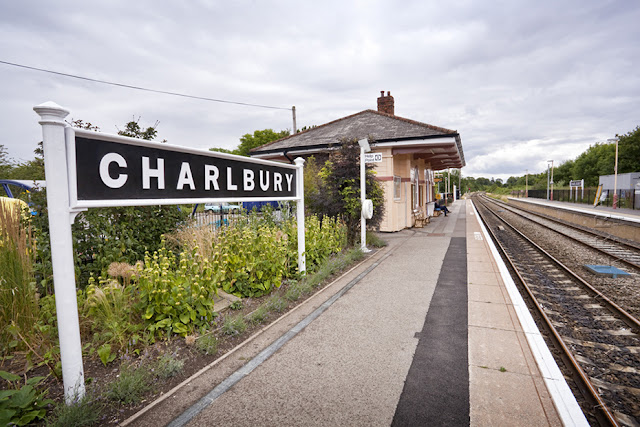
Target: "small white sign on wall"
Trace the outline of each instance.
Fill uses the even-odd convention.
[[[368,163],[381,163],[382,161],[382,153],[365,153],[365,162]]]

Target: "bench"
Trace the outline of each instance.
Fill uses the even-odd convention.
[[[415,225],[413,225],[417,228],[423,228],[425,224],[429,224],[429,219],[427,215],[426,217],[422,210],[414,210]]]

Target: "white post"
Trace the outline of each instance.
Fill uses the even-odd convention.
[[[39,122],[42,126],[46,181],[47,181],[47,204],[49,221],[54,285],[65,401],[69,404],[83,397],[85,392],[81,342],[77,303],[71,226],[75,213],[70,212],[69,203],[69,186],[67,172],[67,162],[65,138],[65,125],[64,119],[70,112],[51,101],[34,107],[35,112],[42,118]]]
[[[297,195],[298,199],[296,203],[297,207],[298,256],[298,264],[300,274],[305,274],[306,270],[306,253],[305,230],[304,194],[304,168],[305,159],[299,157],[294,160],[294,162],[297,167]]]
[[[361,220],[360,224],[361,230],[361,250],[366,253],[370,252],[366,245],[366,220],[363,213],[362,208],[364,206],[366,198],[366,175],[365,152],[370,152],[370,147],[367,139],[363,139],[358,141],[360,148],[360,179],[361,201]]]

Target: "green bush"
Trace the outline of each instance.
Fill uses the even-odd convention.
[[[276,228],[263,225],[256,227],[239,225],[234,227],[228,227],[219,237],[215,245],[213,257],[213,266],[222,273],[221,286],[225,292],[246,297],[258,297],[269,293],[272,289],[280,286],[283,278],[288,271],[287,245],[284,233]]]
[[[213,298],[217,293],[217,287],[222,273],[199,255],[196,247],[189,252],[183,251],[178,262],[173,254],[167,250],[163,242],[161,248],[151,256],[147,254],[144,261],[144,267],[139,268],[139,275],[137,279],[137,290],[139,294],[139,300],[137,307],[148,326],[147,330],[154,334],[160,331],[178,334],[184,336],[198,327],[206,326],[213,317],[214,302]]]

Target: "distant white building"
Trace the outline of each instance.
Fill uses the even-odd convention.
[[[617,189],[622,190],[640,190],[640,172],[632,172],[634,173],[618,174],[617,179]],[[604,190],[614,190],[614,183],[615,175],[610,175],[599,176],[599,184],[602,185]]]
[[[632,172],[634,173],[618,174],[617,179],[617,185],[616,187],[617,193],[621,199],[630,199],[634,209],[640,209],[640,172]],[[613,192],[614,186],[615,175],[599,176],[599,182],[603,187],[603,193]]]

